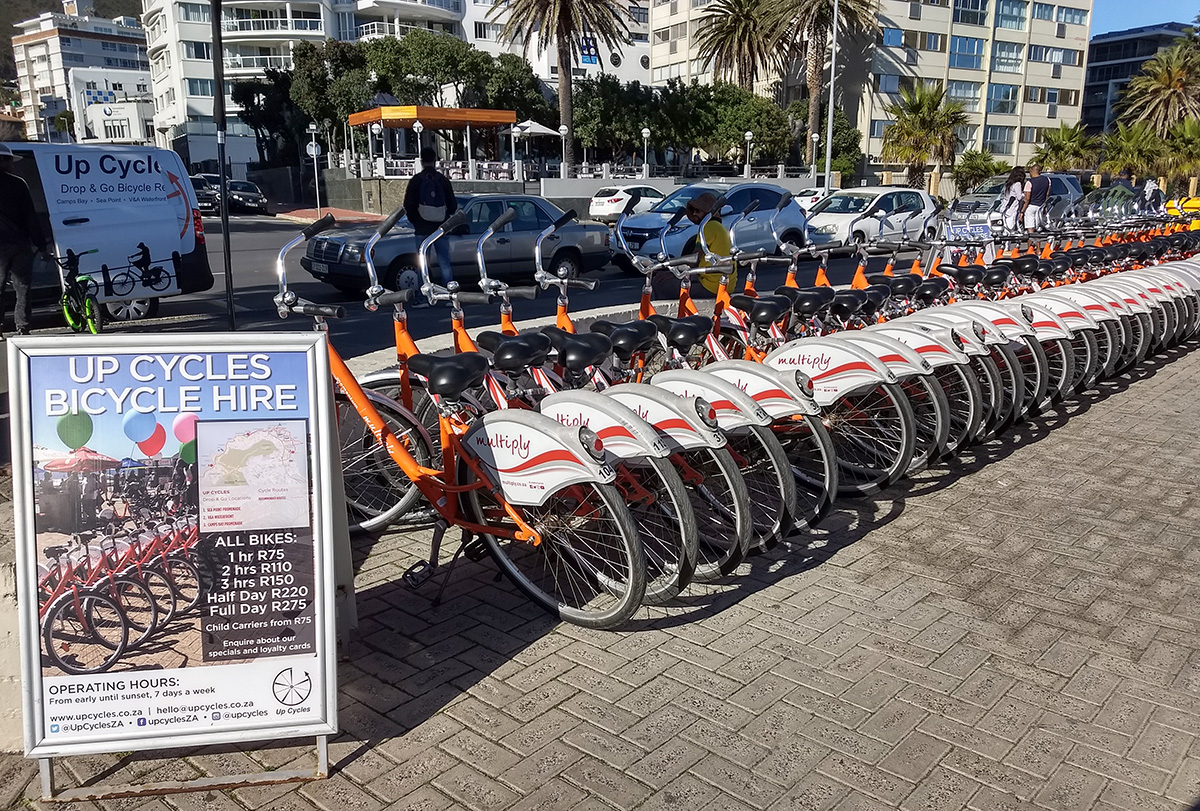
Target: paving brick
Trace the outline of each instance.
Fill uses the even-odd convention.
[[[1098,798],[1106,783],[1103,777],[1070,764],[1062,764],[1054,773],[1036,797],[1036,802],[1053,811],[1078,811],[1078,809],[1089,808]]]
[[[1119,781],[1110,781],[1101,794],[1097,808],[1101,808],[1105,802],[1118,811],[1179,811],[1179,804],[1159,794],[1149,792]]]
[[[651,793],[648,787],[595,759],[586,757],[575,763],[562,773],[564,778],[582,789],[589,794],[601,799],[618,808],[632,808],[647,798]]]
[[[913,790],[913,784],[881,769],[870,766],[840,753],[834,751],[817,766],[819,771],[836,779],[858,791],[895,806]]]
[[[841,783],[819,773],[813,773],[795,785],[782,797],[769,807],[768,811],[825,811],[832,808],[848,794],[849,790]]]
[[[690,768],[690,773],[710,783],[724,792],[756,808],[765,808],[785,793],[786,787],[771,781],[765,780],[760,776],[715,754],[711,754]]]
[[[1013,742],[1020,739],[1042,713],[1037,706],[1007,696],[1002,699],[976,724],[976,728]]]
[[[625,773],[655,789],[664,787],[707,755],[707,750],[682,739],[672,739],[656,747],[638,761],[625,769]]]
[[[949,719],[930,716],[921,723],[918,728],[927,734],[940,738],[974,753],[997,760],[1001,759],[1013,746],[1011,742]]]
[[[1148,702],[1118,693],[1109,699],[1094,719],[1095,724],[1122,734],[1132,736],[1139,734],[1154,707]]]
[[[433,785],[441,791],[473,811],[487,811],[504,808],[514,803],[518,795],[497,781],[464,764],[459,764],[433,780]]]
[[[565,769],[583,757],[583,753],[561,741],[553,741],[530,755],[523,756],[519,761],[499,775],[499,781],[522,793],[530,793],[561,773]]]
[[[645,752],[639,747],[612,735],[597,727],[585,723],[576,727],[562,737],[563,742],[567,743],[586,755],[604,762],[618,769],[624,769],[642,757]]]
[[[980,785],[964,775],[939,767],[917,785],[916,789],[898,806],[905,811],[951,811],[964,808],[967,802]]]
[[[768,755],[751,770],[784,787],[791,787],[815,770],[816,766],[831,752],[829,748],[798,736],[792,739],[780,742],[772,746]]]
[[[758,741],[731,731],[702,717],[682,732],[682,737],[712,752],[718,752],[726,758],[749,769],[761,761],[768,755],[768,749]]]
[[[1172,799],[1183,802],[1193,802],[1196,798],[1200,798],[1200,758],[1188,756],[1179,767],[1165,792],[1166,795]]]
[[[470,730],[465,730],[439,744],[442,749],[460,761],[473,764],[482,771],[492,777],[496,777],[502,772],[519,762],[520,756],[500,746]]]
[[[553,779],[542,784],[535,790],[525,796],[511,807],[511,811],[557,811],[561,809],[569,808],[584,800],[586,796],[582,790],[559,779]]]
[[[955,749],[942,759],[940,766],[967,777],[977,782],[1016,796],[1022,799],[1031,799],[1044,782],[1042,778],[985,757],[960,749]]]

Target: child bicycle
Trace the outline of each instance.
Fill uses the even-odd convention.
[[[94,249],[78,254],[68,248],[64,257],[53,257],[59,266],[63,290],[61,305],[67,325],[76,333],[86,330],[92,334],[100,334],[103,329],[103,318],[100,305],[96,297],[99,288],[96,282],[91,276],[79,274],[79,260],[81,256],[97,253],[99,249]]]

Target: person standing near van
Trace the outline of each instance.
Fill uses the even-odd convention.
[[[1048,199],[1050,190],[1050,179],[1041,175],[1039,164],[1032,163],[1028,165],[1029,178],[1025,183],[1024,225],[1027,231],[1032,231],[1041,224],[1041,217],[1043,209]]]
[[[1023,167],[1017,165],[1011,171],[1005,182],[1002,200],[1002,211],[1003,223],[1006,233],[1017,233],[1020,212],[1023,205],[1025,192],[1025,171]]]
[[[404,208],[419,241],[433,233],[459,208],[449,179],[436,168],[437,157],[434,149],[426,147],[420,152],[422,170],[409,181],[404,198]],[[453,281],[453,277],[448,240],[443,238],[434,244],[443,284]]]
[[[34,251],[46,253],[48,246],[27,185],[23,179],[12,173],[13,162],[17,159],[8,146],[0,143],[0,292],[11,279],[16,297],[16,307],[13,315],[17,334],[28,334],[31,317],[31,289]]]

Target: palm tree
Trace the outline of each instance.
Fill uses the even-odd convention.
[[[618,0],[495,0],[488,17],[494,18],[507,10],[508,16],[498,38],[505,43],[536,43],[537,54],[541,55],[553,45],[557,51],[560,122],[568,127],[568,136],[565,140],[565,161],[573,164],[572,111],[572,69],[579,55],[581,35],[593,36],[609,50],[630,42],[629,22],[633,20],[625,2]]]
[[[901,88],[900,100],[884,106],[884,111],[894,122],[884,132],[881,158],[884,162],[905,165],[908,170],[909,187],[923,187],[926,167],[931,160],[937,164],[953,164],[959,141],[955,129],[969,124],[969,118],[960,102],[946,102],[944,87],[938,84],[918,81],[910,88]]]
[[[1133,174],[1144,176],[1156,171],[1162,164],[1166,155],[1166,146],[1146,122],[1140,121],[1132,124],[1118,123],[1115,129],[1103,136],[1103,159],[1100,164],[1100,170],[1110,172],[1118,172],[1126,169]]]
[[[968,192],[993,175],[1004,174],[1011,170],[1011,166],[1003,161],[997,161],[989,151],[968,150],[958,156],[954,166],[953,173],[955,184],[960,195]]]
[[[1159,53],[1143,64],[1142,70],[1129,81],[1122,93],[1122,120],[1126,123],[1145,122],[1159,138],[1165,137],[1173,125],[1182,119],[1200,117],[1200,47],[1188,40],[1184,40]]]
[[[1042,136],[1042,142],[1034,153],[1033,160],[1043,167],[1052,171],[1089,168],[1094,165],[1099,151],[1099,143],[1095,137],[1088,135],[1085,125],[1080,122],[1074,125],[1061,124],[1058,129],[1045,131]]]
[[[1200,119],[1189,118],[1178,122],[1172,127],[1168,135],[1165,167],[1168,172],[1176,176],[1191,177],[1200,174]]]
[[[829,33],[833,20],[833,0],[776,0],[768,17],[768,27],[781,31],[781,45],[787,58],[799,56],[803,47],[807,88],[809,101],[808,132],[820,132],[820,104]],[[878,0],[838,0],[838,13],[839,27],[845,32],[873,31],[878,28]],[[815,146],[810,138],[807,143],[806,163],[812,163]],[[829,104],[835,103],[831,96]]]
[[[769,0],[715,0],[703,15],[694,41],[701,59],[712,61],[716,77],[729,79],[748,92],[753,92],[759,71],[781,70],[782,64],[778,32],[767,24]]]

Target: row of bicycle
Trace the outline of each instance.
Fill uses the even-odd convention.
[[[37,578],[39,616],[45,653],[50,665],[70,675],[106,672],[126,654],[143,649],[147,644],[178,626],[184,617],[199,609],[214,574],[195,553],[199,525],[193,515],[169,522],[152,520],[144,514],[140,523],[110,524],[106,533],[75,533],[68,544],[47,546],[42,550],[46,560],[39,562]]]
[[[537,290],[509,286],[488,276],[482,248],[505,223],[506,213],[479,237],[480,293],[433,285],[425,258],[438,239],[463,225],[453,217],[421,245],[422,295],[449,302],[455,355],[422,355],[407,330],[404,305],[415,292],[379,288],[368,248],[368,309],[391,306],[399,367],[357,380],[331,345],[346,496],[356,526],[378,530],[423,507],[434,511],[432,555],[406,572],[405,581],[418,587],[437,570],[443,535],[453,525],[464,531],[449,570],[463,553],[477,559],[488,553],[525,594],[561,619],[590,627],[617,628],[644,604],[667,604],[692,582],[712,582],[731,576],[746,557],[818,522],[840,497],[869,494],[950,456],[1194,334],[1200,267],[1181,260],[1200,248],[1190,233],[1146,240],[1129,233],[1135,252],[1081,249],[1048,259],[1010,258],[982,274],[944,265],[926,276],[878,276],[866,290],[800,289],[795,279],[801,249],[781,244],[781,256],[714,256],[700,237],[707,268],[688,260],[631,259],[646,275],[638,319],[628,323],[596,321],[578,335],[570,318],[568,292],[595,282],[551,276],[541,269],[541,242],[573,215],[548,227],[537,242],[535,280],[558,291],[556,326],[520,334],[513,323],[513,299],[532,298]],[[283,259],[289,248],[333,223],[327,217],[280,251],[278,312],[312,315],[321,331],[342,308],[301,301],[287,287]],[[721,272],[727,282],[736,269],[745,285],[738,294],[721,285],[712,314],[701,315],[689,292],[697,274]],[[679,277],[678,311],[671,317],[654,312],[651,276],[664,271]],[[462,303],[499,302],[500,328],[472,336],[465,327]],[[788,262],[788,282],[767,296],[754,289],[759,263]],[[394,226],[398,211],[379,227],[376,239]],[[990,300],[1001,278],[1006,298]]]

